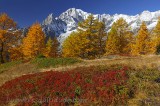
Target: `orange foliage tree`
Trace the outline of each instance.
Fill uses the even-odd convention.
[[[9,56],[8,50],[14,46],[17,42],[19,34],[16,33],[19,31],[16,31],[16,24],[13,19],[9,17],[6,13],[2,13],[1,15],[0,13],[0,63],[4,63],[6,61],[4,60],[10,59],[6,57]]]
[[[44,32],[43,32],[40,24],[38,23],[36,23],[32,25],[29,29],[29,31],[27,35],[23,40],[22,51],[25,59],[30,59],[35,57],[44,53],[45,45],[45,36]]]

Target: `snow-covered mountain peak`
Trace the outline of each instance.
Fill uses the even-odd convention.
[[[48,18],[54,18],[54,16],[52,12],[51,14],[49,14]]]
[[[148,14],[149,13],[150,15],[151,12],[147,10],[145,10],[140,14]]]
[[[58,18],[65,22],[67,24],[66,28],[67,27],[66,31],[68,31],[75,30],[77,26],[78,22],[82,21],[87,18],[89,14],[88,13],[81,10],[82,9],[71,8],[67,10],[61,14]]]
[[[147,10],[145,11],[143,11],[140,15],[140,19],[141,21],[145,21],[148,22],[146,21],[151,21],[153,17],[151,12]]]
[[[160,17],[160,9],[159,11],[153,12],[152,11],[152,16],[155,16],[152,18],[156,19]]]
[[[79,9],[73,8],[71,8],[62,13],[59,17],[61,19],[66,19],[64,18],[68,17],[78,18],[79,13],[83,13],[83,11]]]
[[[59,37],[60,41],[64,41],[60,39],[62,38],[66,38],[71,32],[76,31],[76,30],[78,23],[86,19],[91,13],[88,13],[80,9],[72,8],[70,8],[61,14],[57,17],[56,18],[51,14],[43,21],[42,25],[43,29],[48,36],[48,31],[49,33],[49,35],[53,35],[53,34]],[[132,29],[132,31],[136,33],[138,29],[139,29],[142,22],[145,21],[149,30],[152,30],[156,24],[158,19],[159,16],[160,18],[160,9],[159,11],[151,12],[147,10],[146,10],[141,13],[136,15],[132,15],[118,14],[113,15],[105,14],[94,14],[92,15],[100,21],[104,21],[106,26],[106,31],[108,32],[110,29],[113,23],[117,21],[120,17],[121,18],[125,19],[128,24],[129,24]]]
[[[71,16],[75,18],[76,18],[77,12],[75,8],[71,8],[67,10],[60,15],[60,17],[67,16]]]
[[[52,13],[50,14],[49,15],[43,22],[43,24],[47,25],[52,24],[55,19]]]

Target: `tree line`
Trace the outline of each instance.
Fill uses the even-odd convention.
[[[75,57],[86,58],[91,59],[98,58],[104,55],[115,55],[119,54],[132,55],[140,55],[155,54],[160,53],[160,18],[155,28],[151,31],[148,30],[144,21],[141,26],[136,35],[132,32],[127,22],[122,18],[121,18],[114,22],[109,32],[107,34],[104,21],[101,22],[94,18],[93,15],[89,15],[87,19],[83,21],[78,24],[77,31],[72,33],[69,37],[68,36],[62,45],[62,49],[59,53],[58,46],[59,48],[59,43],[56,37],[53,38],[49,37],[48,39],[42,29],[41,25],[37,22],[30,26],[28,31],[26,35],[22,36],[23,31],[18,30],[16,22],[5,13],[1,13],[0,16],[0,63],[17,60],[29,60],[41,55],[48,58],[61,57],[59,56],[68,57]]]
[[[49,58],[52,57],[58,57],[58,49],[59,43],[56,37],[52,38],[47,38],[45,34],[42,30],[42,29],[41,25],[37,22],[30,26],[28,32],[25,36],[24,38],[22,35],[22,31],[17,29],[17,25],[16,22],[5,13],[1,13],[3,14],[0,14],[0,63],[4,63],[9,61],[20,60],[29,60],[38,56],[42,55]]]
[[[93,59],[105,55],[127,55],[134,56],[141,55],[156,54],[160,53],[160,19],[159,19],[157,24],[153,30],[151,31],[148,30],[145,22],[142,22],[141,26],[136,35],[133,33],[131,28],[126,21],[122,18],[119,19],[115,22],[113,24],[109,32],[107,33],[105,29],[105,25],[104,21],[100,22],[91,15],[86,19],[78,24],[77,32],[74,32],[64,41],[62,49],[62,53],[64,57],[77,57]]]

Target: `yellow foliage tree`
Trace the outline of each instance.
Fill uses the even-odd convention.
[[[133,35],[128,24],[127,23],[123,18],[118,19],[114,24],[113,24],[110,32],[109,32],[106,44],[106,54],[130,54],[131,50],[131,44],[133,37]]]
[[[78,30],[79,32],[83,32],[84,36],[85,35],[89,42],[88,41],[86,52],[88,56],[86,57],[89,58],[93,58],[95,57],[98,50],[97,49],[97,44],[98,40],[97,37],[97,33],[98,27],[97,29],[98,22],[99,21],[92,16],[94,15],[89,15],[87,19],[83,21],[78,24]]]
[[[118,37],[119,35],[120,44],[120,48],[119,49],[121,54],[130,54],[131,49],[130,48],[133,37],[133,35],[131,31],[131,29],[126,21],[122,18],[118,19],[113,25],[114,28],[117,32]]]
[[[104,37],[108,36],[107,35],[106,31],[105,22],[98,22],[97,25],[97,35],[96,33],[97,37],[96,40],[97,38],[97,46],[96,44],[97,49],[97,53],[96,53],[99,57],[102,56],[105,52],[106,40],[104,40]]]
[[[82,35],[84,35],[87,40],[88,38],[88,44],[86,44],[87,51],[86,52],[87,56],[85,57],[90,58],[94,58],[99,57],[105,53],[105,40],[103,38],[108,34],[104,31],[106,30],[105,28],[105,24],[104,22],[100,22],[96,19],[92,16],[94,15],[89,15],[87,19],[82,22],[80,22],[78,26],[78,31],[82,33],[84,34]]]
[[[16,29],[16,24],[13,19],[8,16],[7,14],[3,13],[1,14],[0,15],[0,63],[4,63],[6,59],[9,59],[6,57],[10,56],[8,54],[8,50],[14,45],[17,43],[19,34],[16,33],[19,31],[15,31]]]
[[[117,33],[117,31],[114,27],[114,25],[111,29],[111,30],[108,35],[106,43],[106,54],[108,55],[119,54],[120,52],[120,39]]]
[[[149,33],[146,25],[144,21],[141,26],[139,32],[138,30],[138,35],[136,37],[135,44],[132,45],[132,54],[134,55],[149,54],[153,54],[155,51],[155,47],[154,43],[151,39],[149,35]]]
[[[62,56],[65,57],[78,57],[85,58],[87,55],[88,47],[87,49],[89,41],[86,37],[85,34],[84,34],[80,32],[74,32],[72,33],[71,34],[68,38],[67,36],[67,39],[63,42],[62,47]]]
[[[58,49],[59,45],[59,43],[56,36],[55,38],[54,36],[53,41],[53,46],[54,52],[53,50],[54,56],[54,57],[58,57],[59,55]]]
[[[158,22],[154,29],[152,33],[152,39],[155,44],[156,42],[156,53],[158,53],[159,55],[160,51],[160,18],[159,18]]]
[[[64,42],[63,45],[63,56],[68,57],[66,56],[76,57],[87,58],[92,59],[98,57],[99,57],[104,54],[105,48],[105,40],[102,38],[107,35],[105,31],[105,26],[104,22],[100,22],[96,19],[92,16],[94,15],[89,15],[87,19],[83,21],[78,24],[77,32],[72,33]]]
[[[45,52],[45,56],[49,58],[53,57],[57,57],[58,55],[58,48],[59,44],[56,37],[54,37],[53,41],[50,37],[48,40],[46,46]]]
[[[22,50],[23,52],[24,58],[29,59],[33,58],[39,55],[44,53],[45,45],[45,36],[44,32],[43,32],[40,24],[38,23],[36,23],[32,25],[29,29],[29,31],[27,35],[23,40]]]

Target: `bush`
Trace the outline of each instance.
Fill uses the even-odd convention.
[[[160,83],[157,82],[160,77],[160,71],[157,69],[140,69],[138,70],[133,70],[129,72],[129,79],[128,84],[132,84],[132,88],[133,90],[130,94],[132,95],[133,91],[135,95],[131,97],[133,97],[133,98],[129,100],[131,106],[133,105],[144,106],[150,105],[151,106],[159,105],[160,104],[160,100],[158,99],[160,95],[159,96],[160,88]],[[134,90],[135,88],[137,90]]]
[[[0,104],[8,104],[10,101],[7,100],[17,101],[16,102],[18,106],[27,105],[31,106],[36,104],[48,106],[49,105],[55,106],[56,105],[77,105],[75,104],[84,105],[125,105],[127,101],[128,97],[128,93],[130,89],[128,85],[127,84],[128,76],[126,73],[127,69],[125,68],[124,68],[120,70],[100,71],[96,70],[96,71],[92,70],[92,68],[85,68],[83,69],[88,71],[81,71],[73,70],[65,72],[57,72],[53,71],[34,74],[29,75],[25,75],[15,79],[7,82],[2,86],[0,88]],[[27,100],[28,101],[23,101],[23,100]]]
[[[42,54],[41,54],[36,57],[37,58],[47,58]]]

